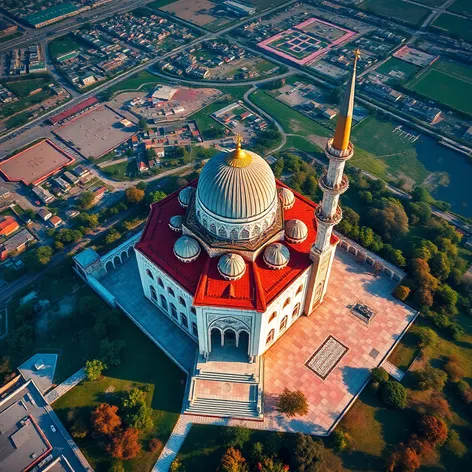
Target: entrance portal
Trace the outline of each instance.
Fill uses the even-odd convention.
[[[230,329],[229,329],[224,332],[224,336],[223,345],[226,346],[232,346],[236,347],[236,334],[234,330]]]
[[[210,360],[214,361],[237,362],[248,362],[249,346],[249,334],[244,331],[237,332],[230,328],[221,333],[220,329],[212,328],[210,335],[211,344],[210,349]]]

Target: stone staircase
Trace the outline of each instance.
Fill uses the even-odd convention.
[[[225,373],[219,373],[203,371],[200,371],[198,375],[198,379],[207,380],[224,381],[229,382],[250,383],[257,384],[256,377],[252,374]]]
[[[205,398],[197,398],[186,411],[187,414],[206,415],[222,417],[253,419],[257,419],[259,415],[257,411],[257,404],[253,402],[234,401],[228,400]]]

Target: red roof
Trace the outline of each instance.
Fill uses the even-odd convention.
[[[182,234],[172,231],[167,225],[173,215],[184,215],[185,211],[178,202],[178,191],[159,202],[154,203],[141,239],[136,247],[142,254],[155,264],[194,297],[194,305],[213,306],[220,306],[258,311],[263,312],[272,301],[310,267],[311,263],[309,257],[310,249],[316,238],[314,211],[316,206],[312,201],[295,192],[295,204],[291,209],[283,211],[285,220],[294,219],[301,219],[308,226],[308,237],[303,243],[297,244],[284,243],[290,250],[291,257],[288,266],[281,270],[269,269],[262,260],[262,252],[254,262],[247,262],[245,275],[237,281],[227,281],[222,278],[217,269],[219,257],[210,258],[203,249],[197,260],[191,263],[180,262],[173,253],[174,243]],[[276,181],[279,188],[286,187],[283,183]],[[197,181],[193,181],[190,186],[196,187]],[[332,243],[336,242],[337,238],[333,236]]]
[[[92,106],[99,102],[96,97],[90,97],[84,101],[72,107],[67,110],[49,118],[50,122],[54,125],[78,113],[83,110]]]

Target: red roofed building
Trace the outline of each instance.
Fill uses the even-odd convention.
[[[18,223],[13,217],[8,216],[1,221],[0,222],[0,236],[8,236],[20,228],[19,224]]]

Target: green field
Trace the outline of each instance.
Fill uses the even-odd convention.
[[[392,57],[389,59],[379,67],[375,71],[381,74],[391,77],[392,80],[397,80],[401,81],[405,80],[409,80],[417,74],[421,69],[420,67],[394,57]],[[398,79],[394,76],[390,75],[391,72],[399,72],[403,74],[403,77]]]
[[[442,103],[450,107],[466,113],[472,114],[472,70],[464,66],[444,61],[437,61],[427,70],[408,84],[408,88],[426,97]]]
[[[152,437],[157,437],[164,445],[167,440],[179,415],[180,411],[184,387],[185,374],[136,327],[125,315],[121,314],[121,324],[118,335],[127,343],[123,352],[121,365],[107,369],[102,380],[94,382],[83,382],[56,401],[53,406],[61,420],[68,429],[71,425],[70,416],[75,414],[88,421],[91,411],[100,403],[104,401],[113,404],[119,404],[122,393],[134,386],[142,386],[149,389],[148,402],[153,411],[154,428],[140,439],[144,448],[138,457],[125,463],[126,472],[144,472],[152,470],[160,451],[151,452],[147,447],[148,440]],[[90,433],[85,439],[75,439],[78,445],[89,461],[92,467],[98,472],[107,472],[111,464],[109,457],[97,443]]]
[[[469,16],[472,16],[472,2],[469,0],[456,0],[452,5],[447,8],[447,10],[455,13],[462,14]]]
[[[173,3],[178,0],[155,0],[147,5],[147,6],[158,9],[159,8]]]
[[[7,36],[1,37],[0,39],[0,43],[6,42],[21,36],[24,34],[20,31],[18,31],[14,33]]]
[[[431,13],[430,9],[398,0],[368,0],[360,4],[359,8],[389,19],[395,19],[418,26],[422,23],[427,16]]]
[[[251,101],[276,119],[280,124],[286,133],[296,134],[300,134],[305,136],[312,135],[327,137],[331,135],[332,131],[295,110],[272,97],[262,90],[258,90],[253,93],[249,97]]]
[[[132,76],[113,85],[107,89],[107,94],[110,94],[110,96],[119,92],[128,91],[135,91],[139,90],[141,91],[148,92],[154,88],[158,83],[166,83],[166,80],[160,78],[149,72],[145,70],[138,73]]]
[[[42,88],[48,85],[53,82],[52,78],[40,77],[42,78],[37,78],[25,80],[18,80],[10,82],[5,82],[4,85],[19,98],[23,98],[28,96],[32,91]]]
[[[467,41],[472,41],[472,20],[455,16],[446,13],[442,13],[431,25],[448,35],[454,37],[461,38]]]
[[[74,50],[80,50],[82,47],[80,43],[74,39],[70,35],[66,35],[55,39],[51,41],[48,45],[49,50],[50,54],[54,59],[59,56],[63,55]]]
[[[323,150],[315,144],[308,140],[300,136],[287,136],[287,140],[284,146],[281,151],[292,149],[294,149],[308,153],[312,153],[321,154]]]

